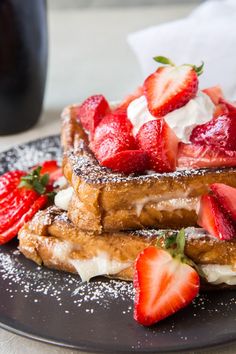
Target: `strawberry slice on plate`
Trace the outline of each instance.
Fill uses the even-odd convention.
[[[184,250],[184,231],[182,230],[178,235],[179,240],[175,241],[180,244],[172,249],[166,250],[156,247],[150,246],[140,253],[136,260],[135,265],[134,285],[135,289],[134,317],[141,325],[149,326],[173,314],[189,304],[197,295],[199,291],[199,276],[196,270],[186,263],[182,262],[184,258],[183,252]]]
[[[134,173],[141,173],[148,169],[148,158],[147,154],[143,151],[139,150],[125,150],[127,151],[122,151],[115,154],[108,158],[101,161],[101,165],[110,168],[114,171],[123,173],[127,174]]]
[[[197,223],[200,226],[207,230],[211,235],[219,239],[224,240],[230,240],[236,237],[236,229],[234,224],[227,213],[222,207],[216,198],[212,195],[202,195],[200,202],[200,206]]]
[[[155,119],[157,120],[150,121],[144,124],[140,129],[136,137],[139,148],[147,153],[149,158],[150,165],[150,169],[159,172],[168,172],[175,171],[176,167],[176,161],[178,149],[178,145],[179,141],[173,130],[169,126],[164,119]]]
[[[25,175],[26,173],[22,171],[16,170],[15,171],[11,171],[4,174],[0,176],[0,198],[4,198],[6,196],[12,191],[13,191],[20,182],[21,177]]]
[[[198,90],[198,75],[202,74],[203,64],[199,67],[188,65],[175,66],[175,64],[167,58],[163,57],[156,57],[153,59],[160,63],[169,65],[165,67],[160,67],[146,79],[143,86],[145,95],[147,99],[149,110],[153,116],[158,117],[163,116],[176,109],[180,108],[189,102],[193,98],[195,97]]]
[[[48,174],[50,183],[52,184],[58,180],[59,178],[63,176],[62,172],[62,168],[59,166],[57,161],[55,160],[46,160],[48,161],[44,161],[41,165],[40,175]]]
[[[235,222],[236,220],[236,188],[226,185],[222,183],[215,183],[210,186],[211,190],[218,201]]]
[[[19,220],[22,216],[30,207],[38,197],[38,195],[34,190],[22,188],[16,188],[14,192],[15,195],[11,202],[1,208],[0,213],[0,221],[1,219],[0,228],[0,233],[12,226],[13,223]]]
[[[177,166],[180,168],[203,168],[226,167],[232,167],[236,166],[236,151],[232,151],[222,150],[209,146],[205,146],[196,144],[186,144],[181,142],[179,145],[177,160]]]
[[[49,198],[53,197],[54,193],[52,189],[49,174],[47,173],[41,174],[42,167],[38,166],[29,173],[17,171],[8,172],[1,176],[0,177],[0,187],[1,191],[0,196],[0,244],[4,244],[16,236],[19,230],[25,222],[31,219],[36,212],[47,204]],[[55,163],[51,163],[46,162],[44,166],[44,171],[56,171],[58,168]]]
[[[77,113],[80,120],[85,130],[91,133],[92,134],[97,126],[105,115],[107,115],[111,110],[107,101],[103,95],[93,95],[86,99],[79,108]]]

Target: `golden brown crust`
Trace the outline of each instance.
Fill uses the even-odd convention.
[[[70,262],[71,259],[91,259],[101,252],[108,254],[111,259],[131,265],[118,274],[111,276],[129,280],[133,280],[133,263],[139,253],[149,245],[155,245],[159,236],[160,238],[160,231],[154,230],[144,230],[132,232],[96,233],[83,232],[74,226],[69,220],[66,214],[55,207],[51,207],[46,210],[38,212],[32,221],[24,225],[19,234],[19,250],[28,258],[39,264],[44,264],[49,267],[71,272],[76,272],[76,270]],[[236,268],[236,240],[230,241],[223,241],[213,238],[204,235],[195,239],[189,236],[186,240],[185,254],[197,264],[212,264],[231,265]],[[58,253],[58,247],[56,252],[54,246],[60,246],[64,249],[65,253],[59,252],[59,257],[55,257]],[[171,234],[171,230],[164,235],[167,237]],[[40,227],[43,223],[44,227]]]
[[[177,201],[192,198],[196,198],[209,191],[209,186],[213,183],[224,183],[236,187],[236,168],[187,170],[177,171],[173,173],[137,175],[126,175],[114,173],[110,170],[100,166],[90,150],[88,144],[88,139],[76,117],[76,105],[64,110],[62,125],[62,141],[65,151],[63,161],[63,170],[65,176],[74,189],[75,194],[69,207],[68,215],[75,225],[84,230],[100,232],[105,231],[152,228],[179,228],[197,224],[196,204],[192,209],[184,205],[180,205],[173,209],[160,209],[160,205],[163,201],[177,199]]]

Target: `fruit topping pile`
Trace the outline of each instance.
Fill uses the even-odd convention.
[[[187,305],[198,295],[200,282],[198,272],[193,262],[184,255],[185,239],[185,235],[184,230],[180,230],[178,234],[174,235],[159,243],[156,247],[150,246],[140,253],[136,260],[135,266],[134,287],[136,292],[134,306],[134,317],[140,324],[148,326],[153,324],[173,314]]]
[[[135,92],[124,99],[120,104],[112,109],[104,96],[100,95],[91,96],[82,103],[78,110],[78,118],[89,135],[90,147],[100,164],[115,171],[126,173],[144,173],[149,170],[161,173],[174,171],[178,168],[184,169],[191,168],[225,167],[236,166],[236,106],[226,101],[220,86],[199,90],[199,76],[203,71],[203,64],[198,67],[194,65],[186,64],[177,66],[167,58],[159,56],[153,59],[162,65],[144,81],[143,85],[137,88]],[[133,104],[143,105],[133,117],[128,116]],[[188,132],[186,137],[179,136],[178,128],[185,124]],[[201,98],[203,103],[199,104]],[[208,107],[203,106],[207,103]]]
[[[224,240],[230,240],[236,237],[236,188],[226,185],[222,183],[215,183],[210,186],[210,193],[201,197],[200,204],[200,208],[198,216],[198,224],[209,232],[213,236],[219,239]]]
[[[35,215],[38,210],[45,207],[54,197],[54,184],[56,180],[62,176],[61,168],[58,166],[56,161],[52,160],[53,161],[45,161],[42,165],[34,167],[31,171],[27,172],[18,170],[7,172],[0,176],[0,244],[3,244],[9,241],[16,236],[20,228]]]

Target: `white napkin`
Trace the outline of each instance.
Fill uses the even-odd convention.
[[[158,55],[163,55],[168,57],[177,64],[189,63],[199,65],[204,61],[205,65],[204,72],[200,78],[200,87],[204,88],[217,85],[221,86],[225,94],[228,99],[236,100],[236,0],[209,0],[201,5],[186,18],[152,27],[133,33],[128,36],[128,42],[139,60],[144,77],[156,70],[157,65],[152,58]]]

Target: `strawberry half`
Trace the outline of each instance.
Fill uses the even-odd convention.
[[[220,149],[236,151],[236,119],[229,116],[219,116],[211,120],[211,121],[201,125],[196,126],[193,130],[190,137],[190,141],[195,144],[208,145],[219,148]]]
[[[20,182],[21,177],[25,175],[26,173],[22,171],[17,170],[15,171],[11,171],[4,174],[0,176],[0,198],[4,198],[6,196],[17,187],[17,186]]]
[[[173,130],[169,126],[164,119],[157,119],[146,123],[141,127],[136,137],[139,148],[147,153],[149,158],[149,164],[151,169],[157,172],[168,172],[175,171],[176,167],[176,161],[178,149],[178,145],[179,141]]]
[[[48,198],[46,195],[42,195],[35,200],[26,213],[23,214],[18,220],[13,223],[10,228],[4,231],[0,234],[0,245],[4,244],[8,242],[15,237],[22,226],[27,222],[41,209],[47,204]]]
[[[136,150],[136,143],[134,138],[132,134],[132,125],[127,118],[126,113],[120,112],[110,114],[103,119],[96,129],[92,140],[90,146],[92,150],[97,158],[99,162],[101,162],[112,157],[117,153],[127,150]]]
[[[168,58],[162,57],[156,57],[153,59],[160,63],[170,65],[168,66],[159,68],[145,80],[143,87],[144,87],[144,92],[147,99],[149,110],[153,116],[158,117],[164,116],[170,112],[183,106],[191,99],[195,97],[198,89],[198,75],[200,75],[202,71],[203,65],[198,68],[190,65],[175,66]]]
[[[56,181],[61,177],[63,176],[62,172],[62,168],[59,166],[57,161],[55,160],[46,160],[48,161],[44,161],[41,165],[40,175],[49,174],[49,180],[52,185],[55,181]]]
[[[215,183],[210,186],[210,188],[218,201],[235,222],[236,220],[236,188],[226,185],[222,183]]]
[[[189,265],[181,262],[181,256],[177,257],[178,248],[171,252],[166,250],[150,246],[140,253],[136,260],[135,265],[134,285],[136,293],[134,307],[134,317],[141,325],[149,326],[173,314],[189,304],[197,295],[199,291],[199,276],[196,270]],[[184,249],[184,241],[183,246]]]
[[[1,208],[0,215],[0,221],[1,219],[0,228],[0,233],[1,233],[13,225],[13,223],[19,220],[30,207],[38,197],[38,195],[34,190],[22,188],[16,188],[14,192],[15,195],[11,202]]]
[[[220,150],[216,148],[210,146],[206,146],[194,144],[190,144],[180,143],[178,152],[177,161],[177,166],[180,168],[203,168],[226,167],[232,167],[236,166],[236,151],[228,151]]]
[[[197,223],[200,226],[207,230],[210,234],[221,240],[229,240],[233,239],[236,235],[236,229],[232,221],[225,211],[221,206],[215,197],[211,195],[202,195],[200,202],[200,206]]]
[[[148,169],[148,158],[147,154],[143,151],[139,150],[128,150],[126,151],[122,151],[115,154],[108,158],[101,161],[101,165],[110,168],[115,171],[117,172],[121,172],[126,174],[135,173],[139,173],[143,172]]]
[[[111,112],[111,110],[107,101],[103,95],[93,95],[85,100],[79,108],[78,111],[78,117],[80,120],[85,130],[86,130],[92,134],[97,126],[105,115],[106,115]]]

